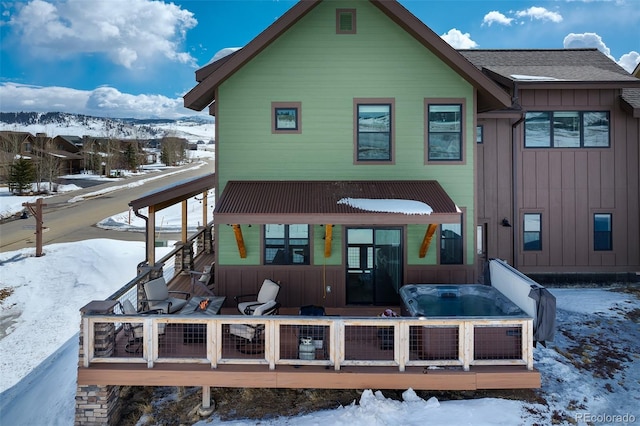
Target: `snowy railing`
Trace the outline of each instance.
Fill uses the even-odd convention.
[[[82,320],[84,335],[81,365],[88,367],[93,363],[146,363],[149,368],[162,363],[181,363],[210,364],[212,369],[223,364],[264,365],[273,370],[279,365],[316,365],[332,367],[338,371],[344,366],[390,366],[402,371],[411,366],[434,367],[460,367],[467,371],[473,365],[523,365],[533,370],[533,323],[531,318],[501,319],[424,319],[409,317],[387,318],[282,316],[223,316],[137,315],[130,316],[85,314]],[[137,339],[123,331],[116,324],[140,325],[142,331]]]

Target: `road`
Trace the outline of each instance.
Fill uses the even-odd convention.
[[[130,210],[127,203],[152,191],[172,185],[176,182],[213,172],[213,159],[200,159],[204,162],[211,161],[199,167],[194,163],[162,172],[165,176],[132,188],[125,185],[135,181],[146,179],[157,174],[149,174],[108,183],[50,197],[44,199],[43,223],[47,230],[43,234],[43,245],[58,243],[81,241],[89,239],[104,238],[132,241],[144,241],[145,237],[144,232],[125,232],[100,229],[96,225],[99,221],[116,214]],[[35,246],[35,233],[34,228],[35,222],[32,216],[28,219],[17,220],[0,225],[0,252],[12,251]],[[82,201],[70,203],[69,200],[75,197],[96,192],[106,188],[117,186],[126,186],[111,192],[86,198]],[[180,173],[169,174],[177,170],[184,170]]]

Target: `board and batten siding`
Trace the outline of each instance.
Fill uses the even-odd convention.
[[[640,161],[640,120],[635,119],[619,107],[619,91],[607,89],[595,90],[521,90],[521,101],[524,111],[554,111],[569,110],[610,112],[610,148],[524,148],[524,125],[518,126],[516,135],[517,211],[517,228],[505,228],[498,226],[502,217],[512,218],[510,198],[511,190],[507,187],[511,172],[511,120],[497,119],[482,120],[485,141],[478,150],[479,169],[478,174],[478,218],[486,218],[495,228],[488,236],[488,257],[513,258],[512,244],[508,241],[515,229],[515,264],[524,273],[602,273],[635,272],[640,270],[640,179],[638,168]],[[522,241],[522,225],[524,213],[542,213],[542,251],[524,251]],[[593,217],[594,213],[612,213],[613,251],[594,251],[594,238]]]
[[[229,180],[311,180],[436,179],[459,206],[465,208],[466,260],[473,263],[474,237],[474,88],[369,2],[345,1],[339,4],[340,8],[355,8],[357,12],[357,34],[335,34],[335,11],[337,3],[324,1],[219,86],[217,93],[217,194],[221,194]],[[424,125],[425,121],[424,101],[428,98],[465,99],[465,164],[425,165]],[[395,157],[391,164],[354,164],[354,98],[393,98],[395,107],[393,138]],[[259,227],[243,228],[248,257],[240,260],[231,230],[221,229],[217,239],[219,264],[260,264],[259,254],[254,253],[260,246]],[[300,102],[302,121],[300,134],[271,134],[271,102]],[[315,241],[315,265],[323,262]],[[341,247],[339,237],[334,235],[334,247]]]

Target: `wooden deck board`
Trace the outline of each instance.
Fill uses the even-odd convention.
[[[222,387],[285,388],[362,389],[366,388],[379,389],[462,390],[523,388],[540,388],[540,373],[536,370],[530,371],[518,366],[490,367],[473,367],[467,372],[457,369],[425,370],[421,368],[411,368],[403,373],[392,367],[344,367],[339,371],[317,366],[279,366],[274,370],[268,370],[268,366],[244,365],[224,365],[212,370],[209,365],[159,364],[150,369],[143,364],[101,364],[78,369],[78,384],[157,386],[199,386]]]

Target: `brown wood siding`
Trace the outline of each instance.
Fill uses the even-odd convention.
[[[138,364],[104,364],[78,369],[78,385],[108,384],[117,385],[174,386],[246,387],[249,382],[253,388],[312,388],[335,389],[405,389],[410,388],[424,390],[460,390],[526,388],[539,388],[542,384],[539,370],[528,370],[520,366],[474,366],[467,372],[444,369],[440,370],[429,370],[427,375],[424,368],[408,367],[404,373],[390,367],[349,367],[336,371],[314,366],[304,366],[304,369],[293,366],[280,366],[275,370],[269,370],[262,366],[249,365],[239,366],[220,366],[213,370],[209,365],[179,364],[159,364],[151,368]]]
[[[268,278],[280,284],[281,288],[277,299],[284,307],[296,307],[312,304],[321,305],[327,307],[337,307],[345,305],[345,275],[342,266],[292,266],[282,265],[274,266],[270,265],[254,266],[217,266],[216,267],[216,293],[227,296],[225,306],[234,307],[233,297],[245,294],[257,294],[264,279]],[[331,292],[325,294],[325,285],[331,285]]]
[[[516,135],[517,209],[518,213],[513,230],[516,241],[515,265],[525,273],[618,272],[640,272],[640,176],[638,170],[640,162],[640,121],[620,108],[619,90],[599,89],[578,90],[556,89],[552,90],[522,90],[519,97],[524,111],[554,111],[565,110],[596,111],[605,110],[610,112],[610,148],[582,148],[524,149],[524,124],[518,126]],[[510,159],[500,160],[500,156],[510,152],[512,119],[482,118],[478,122],[484,126],[484,143],[478,146],[478,217],[489,224],[487,243],[488,257],[510,258],[502,253],[508,250],[511,256],[512,245],[502,238],[507,232],[499,227],[492,229],[491,225],[505,217],[511,219],[510,208],[504,207],[504,197],[511,194],[505,183],[511,181]],[[524,213],[542,213],[542,251],[522,251],[522,224]],[[594,213],[612,213],[612,251],[594,251],[593,246],[593,217]]]

